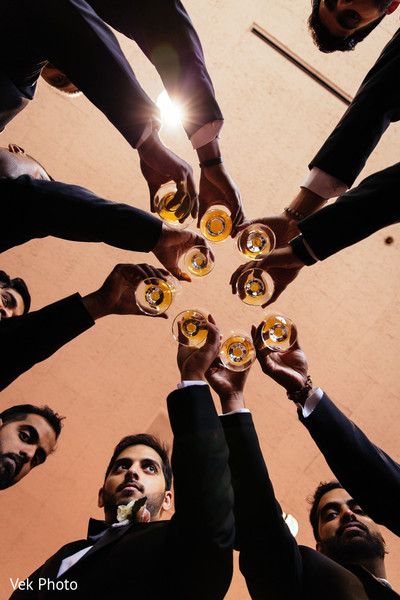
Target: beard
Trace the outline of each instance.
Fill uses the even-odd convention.
[[[118,505],[128,504],[133,498],[130,496],[125,496],[127,497],[118,500],[118,504],[114,494],[110,494],[105,490],[103,490],[103,498],[104,510],[106,514],[111,514],[116,519]],[[165,498],[165,494],[164,492],[161,494],[155,494],[149,495],[143,494],[147,499],[145,505],[150,514],[151,520],[153,520],[159,513]],[[135,500],[140,500],[136,497]]]
[[[25,462],[22,457],[16,454],[12,453],[0,453],[0,489],[5,489],[13,485],[15,479],[20,472]]]
[[[368,560],[379,558],[383,559],[386,552],[385,547],[385,542],[382,536],[379,532],[372,532],[368,531],[360,535],[353,536],[345,535],[336,535],[326,540],[320,542],[320,551],[325,555],[337,562],[343,564],[354,563],[356,564]]]

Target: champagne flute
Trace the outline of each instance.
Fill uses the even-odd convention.
[[[206,239],[213,242],[220,242],[226,239],[231,233],[233,224],[230,214],[224,205],[214,205],[209,208],[203,216],[200,222],[200,230]]]
[[[293,345],[297,338],[297,328],[292,320],[284,315],[277,313],[272,313],[265,316],[261,329],[261,336],[264,346],[274,351],[286,351]]]
[[[237,239],[237,245],[241,255],[250,260],[261,260],[274,250],[276,242],[275,235],[271,228],[261,223],[254,223],[242,230]]]
[[[274,283],[272,277],[266,271],[256,268],[245,270],[239,277],[237,281],[236,288],[237,293],[243,302],[249,305],[256,306],[260,306],[266,303],[272,296],[274,292]]]
[[[179,313],[175,318],[172,325],[172,333],[175,340],[184,345],[194,347],[202,346],[206,341],[208,333],[208,321],[206,316],[200,311],[196,309],[189,309]]]
[[[232,331],[230,336],[222,342],[219,357],[224,366],[230,370],[238,372],[243,371],[249,368],[256,358],[256,352],[250,336],[236,331]]]
[[[166,280],[156,277],[149,277],[140,282],[135,293],[136,303],[138,307],[145,315],[156,316],[166,312],[171,305],[175,296],[180,292],[180,286],[176,279],[167,276]]]

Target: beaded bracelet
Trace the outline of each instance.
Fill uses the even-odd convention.
[[[300,221],[305,218],[305,215],[302,213],[296,210],[289,207],[285,207],[284,210],[288,215],[298,221]]]

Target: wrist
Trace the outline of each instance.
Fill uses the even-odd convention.
[[[106,307],[106,303],[103,297],[99,291],[95,291],[82,298],[82,302],[85,308],[94,321],[109,314],[111,311]]]
[[[138,152],[141,157],[145,157],[148,154],[153,151],[154,147],[160,144],[160,141],[157,130],[153,130],[151,134],[145,139],[138,149]]]
[[[196,151],[200,162],[202,162],[220,157],[221,156],[221,152],[218,138],[215,139],[208,143],[203,146],[199,147]]]
[[[204,372],[197,372],[192,370],[189,372],[182,370],[181,373],[181,381],[198,381],[202,380],[205,381],[205,377]]]
[[[285,210],[297,221],[302,220],[316,211],[326,204],[327,200],[307,188],[302,187],[297,195]],[[296,212],[300,216],[296,217]]]
[[[233,392],[225,394],[220,394],[219,396],[221,404],[223,414],[227,413],[244,408],[245,408],[245,404],[243,392],[237,391],[238,392]]]
[[[290,400],[298,404],[304,405],[307,399],[313,390],[313,384],[310,376],[308,374],[305,380],[304,379],[303,385],[294,386],[287,389],[287,395]]]

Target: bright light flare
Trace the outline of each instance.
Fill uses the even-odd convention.
[[[171,100],[167,92],[165,90],[160,93],[157,99],[156,103],[161,113],[161,120],[163,125],[170,127],[176,127],[182,123],[183,111],[180,105],[172,101]]]
[[[299,527],[298,522],[294,516],[290,514],[283,513],[282,515],[293,537],[296,537],[299,530]]]

